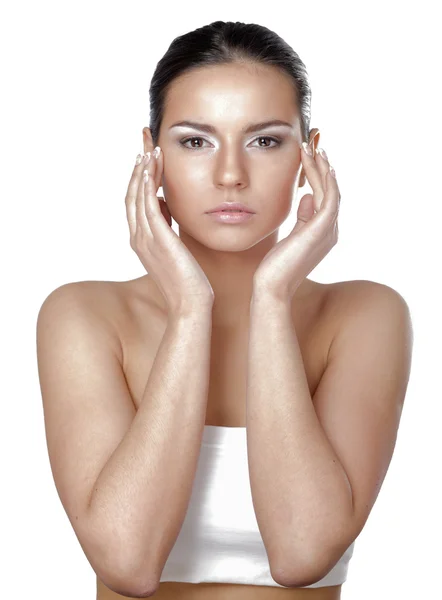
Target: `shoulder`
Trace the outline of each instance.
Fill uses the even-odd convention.
[[[345,337],[345,332],[357,333],[358,329],[367,331],[367,327],[382,327],[391,331],[406,333],[412,342],[413,333],[410,308],[402,295],[395,289],[385,284],[367,280],[353,280],[329,284],[327,292],[327,311],[333,326],[333,333],[330,348],[337,339]]]
[[[124,300],[120,286],[120,282],[106,281],[81,281],[64,284],[50,292],[41,305],[38,317],[39,322],[42,317],[50,320],[52,315],[58,315],[62,313],[65,318],[69,318],[70,315],[87,319],[88,323],[108,339],[109,343],[120,357],[121,353],[121,346],[118,325],[119,319],[117,315],[121,315],[122,307]]]
[[[344,317],[352,314],[352,309],[375,307],[388,307],[395,308],[399,310],[409,310],[408,304],[402,295],[396,290],[388,285],[377,282],[366,280],[353,280],[349,281],[337,282],[328,286],[328,301],[332,309],[338,312]]]

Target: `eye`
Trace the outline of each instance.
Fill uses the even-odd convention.
[[[279,146],[282,142],[278,139],[271,136],[260,136],[253,141],[268,140],[272,141],[276,144],[272,146],[264,146],[260,145],[260,147],[264,149],[268,149],[273,148]],[[195,150],[201,148],[202,146],[197,147],[193,146],[186,146],[187,142],[192,142],[192,140],[198,140],[201,142],[205,142],[204,138],[196,136],[192,136],[187,138],[180,141],[180,144],[189,149],[193,149]]]
[[[203,138],[195,136],[191,136],[193,137],[190,137],[180,141],[180,144],[189,149],[199,149],[192,146],[193,147],[186,146],[186,143],[193,140],[199,140],[204,142],[205,141]]]
[[[275,142],[275,146],[260,146],[261,148],[268,149],[278,146],[281,144],[281,141],[276,138],[269,136],[260,136],[255,140],[269,140]]]

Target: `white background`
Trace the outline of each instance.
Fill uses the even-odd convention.
[[[439,589],[441,521],[441,434],[440,341],[442,336],[440,283],[441,235],[440,149],[441,117],[441,48],[435,2],[212,2],[89,2],[17,2],[2,10],[1,164],[2,358],[1,479],[2,595],[6,599],[25,595],[48,600],[95,599],[95,576],[78,542],[57,495],[48,459],[36,357],[35,327],[40,306],[50,292],[64,283],[86,280],[128,280],[146,273],[130,244],[124,197],[137,152],[142,151],[142,128],[149,125],[149,83],[156,65],[175,37],[216,20],[254,22],[273,29],[296,50],[307,67],[313,92],[311,126],[321,129],[321,144],[335,169],[342,196],[339,221],[339,243],[309,277],[321,282],[366,279],[389,285],[403,296],[411,309],[414,331],[413,365],[394,456],[376,504],[357,542],[342,596],[345,600],[435,598]],[[280,240],[294,227],[296,212],[295,208],[280,230]],[[300,189],[297,200],[311,188]]]

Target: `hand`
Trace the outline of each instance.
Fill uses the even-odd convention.
[[[156,196],[161,180],[163,165],[163,154],[158,146],[158,159],[153,151],[148,166],[146,162],[147,154],[135,167],[128,188],[125,200],[127,217],[130,230],[130,244],[145,268],[154,279],[162,293],[171,312],[182,314],[204,306],[212,306],[214,295],[213,290],[204,272],[197,261],[171,227],[171,217],[164,199]],[[146,184],[143,177],[143,170],[147,170],[149,177]]]
[[[300,201],[297,213],[297,223],[288,236],[276,244],[267,254],[256,270],[253,279],[254,289],[271,293],[274,297],[286,301],[290,301],[300,284],[328,253],[338,240],[338,215],[341,195],[335,177],[331,174],[329,162],[318,153],[314,156],[310,156],[301,148],[301,160],[310,185],[314,193],[304,195]]]

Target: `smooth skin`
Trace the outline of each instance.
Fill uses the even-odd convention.
[[[135,251],[148,272],[152,274],[168,302],[169,310],[175,310],[190,300],[210,303],[214,297],[214,292],[202,269],[172,229],[169,220],[167,227],[164,218],[164,200],[156,197],[163,162],[159,146],[152,153],[148,152],[134,171],[126,198],[126,204],[131,235],[131,246]],[[253,285],[274,295],[276,299],[291,300],[304,279],[328,253],[338,240],[338,216],[341,197],[333,170],[329,164],[324,149],[316,152],[316,160],[305,141],[302,145],[301,158],[314,193],[303,196],[299,205],[296,224],[291,233],[268,252],[253,275]],[[139,175],[143,168],[143,178]]]
[[[157,170],[152,174],[155,182],[153,195],[162,184],[165,202],[160,199],[162,213],[173,217],[179,225],[179,239],[189,250],[205,274],[213,292],[213,325],[236,325],[248,318],[255,274],[262,261],[277,244],[279,228],[289,215],[299,187],[303,187],[309,175],[309,183],[317,188],[318,175],[321,180],[330,166],[315,153],[320,135],[317,129],[311,130],[309,142],[314,156],[302,159],[300,117],[293,96],[293,85],[289,78],[273,67],[241,64],[230,64],[199,69],[174,81],[168,93],[168,100],[157,144],[162,148]],[[256,213],[248,222],[238,225],[217,223],[205,213],[224,201],[239,201],[251,207]],[[243,131],[249,124],[260,123],[273,119],[284,121],[289,125],[275,125],[248,133]],[[211,125],[215,132],[200,131],[190,126],[174,126],[185,120]],[[311,195],[307,195],[299,205],[298,218],[304,219],[311,208]],[[296,297],[302,298],[311,288],[313,283],[304,278],[296,289]],[[148,127],[143,132],[145,153],[154,151],[154,144]],[[156,301],[166,309],[167,304],[159,284],[156,289]],[[143,164],[136,166],[138,184],[142,183]],[[168,239],[176,251],[175,233],[170,229]],[[321,203],[321,189],[317,189],[315,201]]]
[[[230,324],[249,314],[251,297],[256,284],[273,290],[276,296],[300,297],[310,288],[306,276],[337,242],[337,219],[340,197],[335,178],[329,174],[330,166],[326,157],[314,151],[320,135],[313,129],[310,140],[311,156],[301,149],[302,140],[290,82],[274,69],[230,65],[211,68],[210,78],[205,69],[173,82],[157,148],[153,145],[150,130],[145,128],[145,157],[139,157],[129,185],[126,204],[132,247],[157,285],[157,299],[167,312],[192,311],[200,303],[202,307],[211,306],[214,326]],[[335,600],[340,597],[341,585],[314,589],[285,589],[259,586],[213,585],[198,586],[178,582],[161,585],[154,595],[161,598],[231,598],[242,600],[251,597],[271,600],[285,597],[310,600]],[[233,226],[212,222],[205,212],[225,200],[244,202],[257,213],[246,225]],[[289,214],[294,192],[304,185],[307,177],[314,193],[303,196],[298,208],[296,226],[288,237],[277,244],[278,228]],[[171,127],[178,121],[195,120],[194,115],[201,116],[197,121],[215,126],[216,133],[202,135],[188,127]],[[267,121],[271,118],[288,122],[291,126],[274,126],[244,135],[241,130],[250,123]],[[99,587],[99,600],[109,600],[118,596]],[[171,228],[172,215],[179,223],[179,237]],[[167,200],[156,195],[161,184]],[[195,150],[189,145],[197,140],[201,141]],[[263,75],[268,79],[268,85],[263,85]],[[256,144],[261,141],[268,141],[263,147]]]
[[[319,581],[341,552],[363,530],[392,458],[411,364],[412,334],[410,312],[402,296],[387,286],[366,281],[320,284],[305,277],[336,242],[339,192],[321,156],[301,154],[300,122],[290,81],[274,69],[241,64],[198,70],[172,83],[158,140],[162,153],[147,166],[152,175],[150,192],[141,179],[146,165],[135,166],[126,201],[132,245],[149,274],[124,282],[77,282],[55,289],[41,306],[37,324],[37,351],[49,456],[57,489],[71,523],[97,577],[98,600],[155,595],[163,599],[264,600],[337,600],[342,587],[299,588]],[[251,479],[258,473],[253,490],[263,534],[266,527],[271,576],[288,587],[160,582],[161,574],[186,512],[205,424],[229,427],[250,427],[249,451]],[[239,225],[216,223],[206,212],[224,200],[240,200],[254,210],[253,218]],[[328,467],[332,462],[346,473],[352,494],[352,510],[340,511],[340,501],[330,508],[329,499],[336,494]],[[297,207],[297,230],[278,243],[278,228],[290,213],[294,194],[308,180],[314,192]],[[310,544],[296,547],[290,535],[280,546],[290,520],[304,514],[304,540]],[[262,427],[275,415],[283,428],[284,450],[279,428],[257,429],[248,418],[254,408]],[[253,432],[280,453],[260,454],[260,443],[253,444]],[[144,151],[154,151],[149,130],[144,130]],[[277,501],[279,520],[262,512]],[[188,119],[205,123],[203,132],[181,122]],[[257,276],[269,289],[255,296]],[[285,121],[286,125],[263,126],[269,118]],[[179,225],[179,237],[170,228],[172,215]],[[310,146],[317,144],[320,134],[311,131]],[[155,195],[162,184],[167,204]],[[293,487],[289,474],[296,473],[299,485]],[[277,489],[268,506],[269,491]],[[163,502],[170,494],[177,502]]]
[[[207,278],[195,259],[166,221],[160,207],[156,194],[158,187],[158,179],[162,162],[160,148],[156,148],[152,154],[148,153],[134,171],[126,198],[126,205],[130,234],[130,243],[146,270],[152,275],[166,300],[168,311],[175,313],[185,311],[187,306],[192,309],[200,303],[208,304],[212,301],[213,291]],[[141,177],[142,168],[147,177]],[[160,156],[157,160],[157,152]]]

